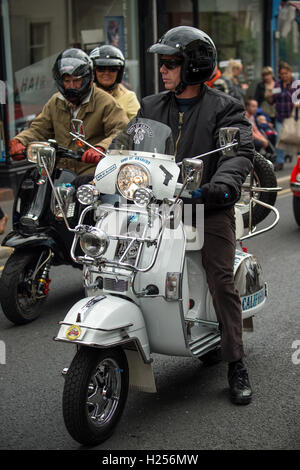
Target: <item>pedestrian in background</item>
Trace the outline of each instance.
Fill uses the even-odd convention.
[[[233,59],[230,59],[228,64],[223,74],[223,79],[224,77],[229,85],[229,94],[234,97],[240,100],[244,105],[245,96],[248,89],[248,84],[244,83],[240,83],[240,76],[243,70],[243,66],[241,62]]]
[[[252,125],[252,134],[255,150],[259,152],[263,149],[267,149],[269,145],[269,142],[266,136],[265,136],[260,132],[256,123],[257,104],[258,104],[256,100],[251,99],[247,99],[245,103],[245,107],[246,111],[245,115]]]
[[[279,136],[285,119],[291,116],[293,107],[292,94],[294,91],[292,88],[292,84],[294,80],[292,74],[292,70],[289,64],[282,61],[279,66],[279,80],[275,82],[272,93],[273,97],[273,102],[275,106],[275,127]],[[282,170],[284,166],[285,156],[285,152],[281,149],[277,149],[276,154],[275,170],[278,171]]]
[[[262,69],[262,79],[257,85],[255,93],[254,98],[257,102],[259,107],[270,117],[274,125],[275,123],[275,106],[273,102],[273,91],[275,84],[274,74],[272,67],[267,66]]]

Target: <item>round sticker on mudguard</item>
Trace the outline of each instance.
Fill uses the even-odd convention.
[[[67,329],[66,334],[67,339],[71,340],[71,341],[75,340],[79,338],[81,334],[81,329],[80,327],[76,325],[72,325]]]

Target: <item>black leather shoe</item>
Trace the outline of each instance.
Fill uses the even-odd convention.
[[[236,404],[245,405],[249,404],[251,402],[252,394],[251,386],[250,385],[247,370],[245,366],[241,360],[236,362],[229,364],[228,375],[228,380],[230,389],[230,393],[231,401]]]

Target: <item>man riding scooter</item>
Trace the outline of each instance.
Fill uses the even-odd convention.
[[[79,150],[70,134],[72,118],[82,119],[86,132],[85,139],[92,145],[105,152],[114,137],[121,132],[128,122],[128,118],[123,110],[110,95],[93,85],[93,63],[85,52],[76,48],[71,48],[62,52],[57,58],[53,68],[53,75],[58,91],[48,101],[41,112],[34,120],[29,128],[23,131],[10,141],[10,153],[16,161],[24,158],[23,153],[27,144],[33,141],[44,141],[54,138],[59,146],[72,150]],[[60,167],[72,170],[78,175],[93,174],[95,167],[102,155],[93,149],[88,149],[82,154],[81,162],[60,159]]]
[[[10,143],[10,151],[13,158],[18,160],[24,158],[25,145],[29,144],[27,148],[27,159],[34,164],[24,175],[15,198],[12,221],[13,229],[3,241],[4,246],[14,247],[14,252],[7,261],[1,277],[0,290],[0,299],[3,312],[9,320],[17,324],[24,324],[37,318],[41,311],[40,304],[48,298],[50,278],[49,274],[52,265],[72,264],[70,253],[72,239],[63,222],[63,210],[55,202],[54,191],[45,172],[45,168],[41,167],[39,158],[32,158],[33,149],[47,147],[48,152],[49,170],[53,177],[53,186],[60,195],[60,204],[64,206],[69,223],[74,225],[83,209],[75,198],[76,189],[83,181],[92,181],[96,165],[102,156],[97,150],[97,146],[104,151],[109,145],[114,136],[122,130],[128,122],[128,118],[122,109],[111,96],[93,86],[93,65],[88,55],[79,49],[68,49],[59,55],[53,67],[53,75],[59,91],[52,96],[30,127],[19,134]],[[83,122],[82,131],[88,143],[95,147],[81,153],[70,134],[72,118]],[[47,139],[55,139],[56,143],[52,141],[47,143]],[[89,217],[93,220],[94,214],[90,213]]]
[[[229,95],[207,87],[204,82],[210,79],[217,62],[217,51],[211,38],[204,32],[190,26],[179,26],[170,30],[155,44],[150,47],[148,51],[160,55],[160,72],[167,92],[143,98],[138,116],[157,120],[171,127],[176,147],[175,153],[177,162],[219,148],[218,137],[219,129],[223,127],[236,127],[240,129],[241,140],[237,155],[233,157],[219,154],[203,158],[204,167],[202,187],[194,193],[193,204],[204,203],[204,245],[202,251],[202,260],[221,331],[221,355],[223,360],[229,363],[228,376],[231,400],[237,404],[247,404],[251,402],[252,392],[246,368],[243,362],[242,319],[240,299],[233,280],[233,266],[235,254],[235,227],[234,204],[240,199],[241,187],[252,167],[254,149],[250,122],[245,118],[243,106]]]

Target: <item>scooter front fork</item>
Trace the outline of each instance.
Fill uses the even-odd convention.
[[[52,256],[53,258],[53,253],[50,249],[49,251],[49,255],[45,262],[43,270],[41,275],[37,280],[37,294],[40,296],[44,296],[48,295],[50,288],[49,286],[51,282],[51,279],[49,278],[49,274],[51,266]],[[42,265],[37,269],[41,269],[43,265]]]

